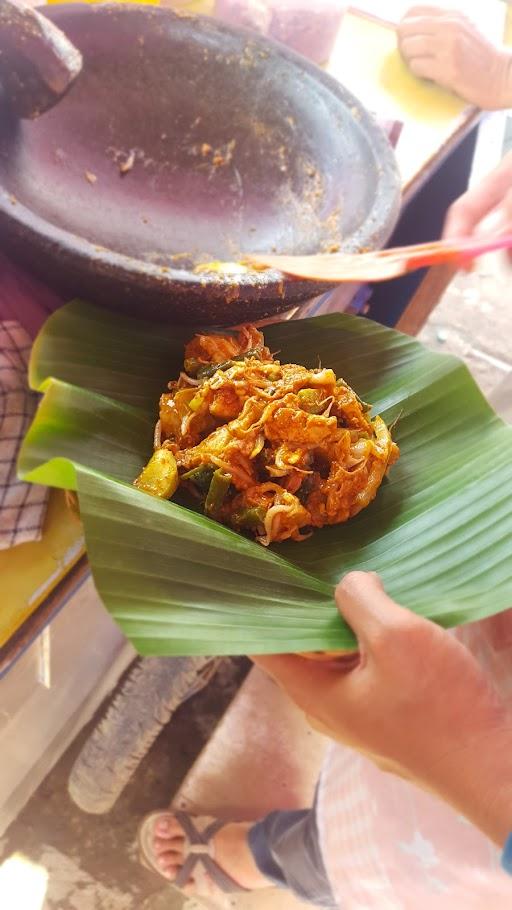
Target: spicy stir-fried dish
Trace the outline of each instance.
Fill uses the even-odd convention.
[[[179,487],[193,496],[206,515],[238,530],[251,533],[264,545],[288,539],[303,541],[315,528],[347,521],[372,502],[388,468],[400,454],[383,419],[369,416],[370,409],[344,381],[327,368],[308,369],[301,365],[280,363],[265,346],[263,335],[254,326],[247,326],[236,335],[198,335],[186,346],[184,370],[160,398],[159,420],[156,426],[154,454],[135,482],[136,487],[161,498],[171,498]]]

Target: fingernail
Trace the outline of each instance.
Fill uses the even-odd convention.
[[[156,827],[157,832],[164,834],[168,833],[169,829],[169,822],[165,820],[161,820],[157,822]]]

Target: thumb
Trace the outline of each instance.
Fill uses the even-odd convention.
[[[386,594],[381,579],[376,573],[355,571],[346,575],[338,585],[335,592],[336,604],[341,615],[351,627],[363,649],[370,650],[377,637],[381,640],[383,630],[394,630],[414,615],[397,604]]]

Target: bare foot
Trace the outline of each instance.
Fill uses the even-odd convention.
[[[229,823],[213,837],[215,863],[244,889],[253,890],[271,887],[272,883],[260,872],[253,858],[248,841],[248,835],[252,823]],[[185,861],[185,834],[177,819],[170,814],[162,816],[155,824],[154,850],[159,859],[159,866],[163,875],[171,882],[177,877]],[[183,890],[188,893],[194,890],[194,879]],[[199,831],[202,826],[201,820],[197,820]]]

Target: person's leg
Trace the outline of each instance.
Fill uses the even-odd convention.
[[[334,898],[324,865],[321,853],[315,807],[307,810],[272,812],[250,829],[248,838],[251,851],[259,870],[276,885],[287,888],[300,898],[317,906],[336,909],[337,905]]]
[[[213,836],[214,858],[219,868],[244,889],[253,890],[265,888],[275,885],[288,889],[311,904],[333,910],[337,908],[326,874],[321,854],[314,807],[309,810],[274,812],[255,823],[228,823]],[[162,817],[155,824],[153,845],[159,872],[171,882],[175,881],[188,857],[185,833],[177,818],[170,813],[162,813]],[[194,882],[190,881],[184,888],[186,893],[194,893]]]
[[[225,824],[212,838],[215,863],[243,889],[256,890],[271,887],[273,883],[259,869],[250,849],[248,839],[253,823],[234,823]],[[154,826],[153,846],[160,873],[171,882],[177,878],[187,859],[187,848],[186,833],[179,820],[170,812],[162,812],[161,817]],[[193,879],[182,889],[187,893],[194,893],[194,883]],[[201,817],[193,819],[196,826],[204,828]]]

